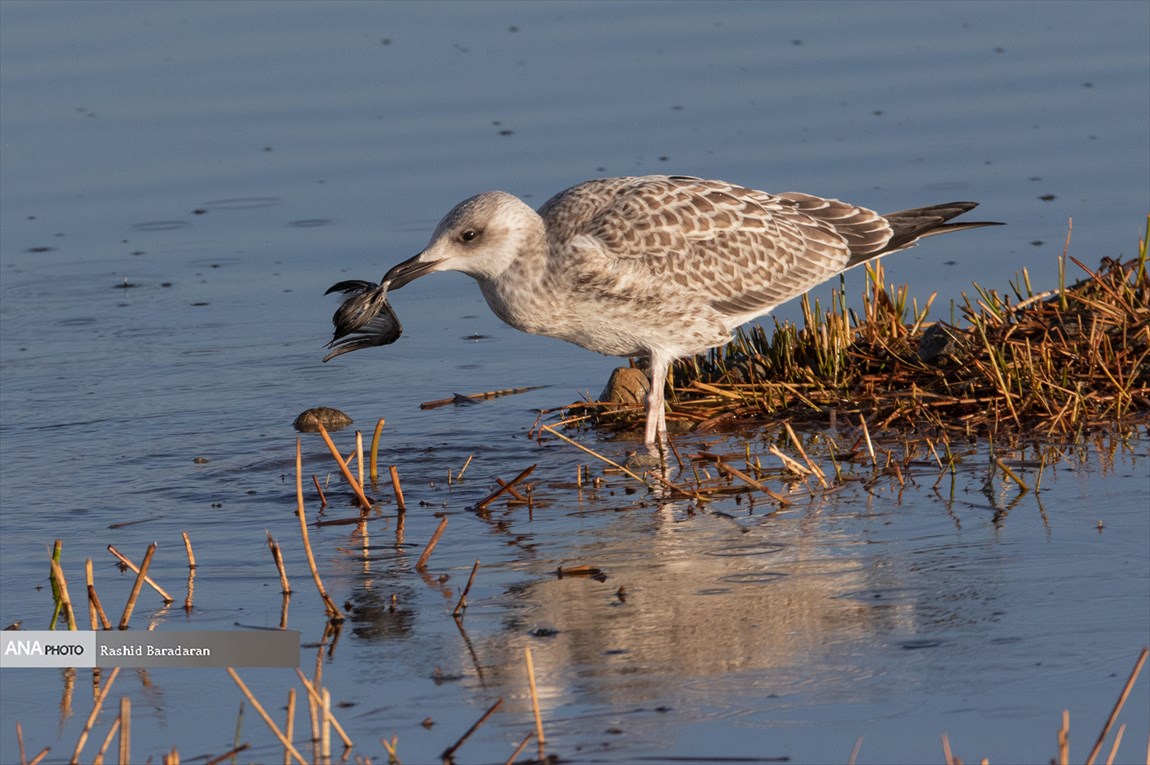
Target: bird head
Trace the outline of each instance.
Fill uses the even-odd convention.
[[[481,281],[496,279],[513,263],[521,250],[530,244],[531,237],[543,238],[544,226],[537,213],[515,196],[501,191],[490,191],[470,198],[457,205],[439,222],[426,248],[417,255],[393,267],[382,279],[392,289],[396,289],[419,277],[432,272],[453,270],[465,273]]]

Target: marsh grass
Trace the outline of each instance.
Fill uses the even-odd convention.
[[[1141,239],[1137,256],[1124,261],[1105,258],[1095,270],[1065,253],[1059,258],[1060,285],[1046,292],[1036,292],[1025,269],[1002,292],[974,284],[952,311],[952,322],[927,321],[934,294],[921,303],[903,286],[885,285],[881,263],[868,268],[862,311],[848,309],[843,289],[835,289],[828,307],[802,297],[803,324],[775,321],[772,329],[759,325],[740,329],[731,344],[677,363],[672,370],[668,417],[702,431],[775,422],[815,423],[863,417],[872,430],[993,438],[1024,431],[1036,436],[1075,440],[1094,428],[1147,422],[1150,416],[1150,277],[1147,266],[1147,239]],[[641,407],[624,408],[604,426],[628,429],[640,424]],[[1082,279],[1066,287],[1066,272],[1080,271]],[[570,411],[583,414],[599,410],[576,404]]]

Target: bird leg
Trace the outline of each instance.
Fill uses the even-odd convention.
[[[650,359],[650,387],[647,399],[647,413],[645,435],[645,444],[649,447],[654,446],[661,438],[665,438],[667,431],[665,413],[665,389],[669,367],[669,360],[658,358],[653,354]]]

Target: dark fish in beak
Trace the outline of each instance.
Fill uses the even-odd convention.
[[[322,360],[326,362],[339,355],[359,349],[391,344],[399,338],[402,332],[402,326],[386,298],[391,281],[386,278],[380,284],[359,280],[342,281],[332,286],[325,293],[341,292],[347,295],[333,316],[334,335],[327,347],[333,349]]]

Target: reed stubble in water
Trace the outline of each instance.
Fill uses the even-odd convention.
[[[1111,737],[1117,725],[1120,713],[1132,687],[1144,668],[1147,652],[1143,649],[1120,694],[1095,743],[1090,756],[1095,757],[1110,738],[1111,760],[1121,741],[1123,727],[1117,727],[1118,735]],[[324,704],[323,698],[330,698],[330,693],[318,693],[309,688],[309,700],[317,704],[325,725],[330,724],[338,734],[341,729],[338,722],[331,714],[331,707],[330,702]],[[788,432],[784,430],[787,434],[790,443],[800,457],[795,461],[797,465],[809,471],[799,460],[805,461],[809,459],[801,456],[808,453],[812,442],[803,443],[797,439],[798,434],[793,431]],[[1067,751],[1066,746],[1069,727],[1064,717],[1064,722],[1060,732],[1059,748],[1060,756]],[[97,701],[97,711],[100,705],[107,696],[108,689],[115,676],[115,671],[103,685]],[[93,730],[90,723],[85,729],[77,751],[83,747],[83,740],[87,739]],[[457,749],[477,727],[481,723],[477,723],[468,733],[458,741],[453,749]],[[755,473],[755,468],[748,456],[746,469],[748,473]],[[811,489],[817,492],[819,485],[811,473]],[[880,465],[884,462],[881,447],[877,454],[877,461]],[[1001,469],[999,463],[1005,461],[1001,458],[992,459],[992,464]],[[289,742],[291,741],[289,726],[282,729]],[[957,761],[952,752],[949,756],[949,761]],[[533,676],[533,670],[529,667],[528,674]],[[535,735],[524,738],[524,743]],[[349,745],[350,739],[345,739],[345,745]],[[137,590],[141,577],[137,577]],[[483,721],[488,718],[489,714],[484,716]],[[105,742],[111,739],[105,736]],[[541,744],[543,736],[539,736]],[[566,570],[564,573],[573,573]]]

